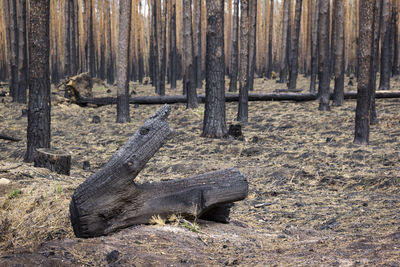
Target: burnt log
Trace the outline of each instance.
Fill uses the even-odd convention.
[[[70,175],[71,163],[71,155],[67,153],[47,148],[40,148],[36,150],[34,156],[34,167],[41,167],[46,168],[59,174]]]
[[[196,217],[201,218],[203,214],[208,219],[227,222],[229,217],[229,211],[230,205],[224,205],[246,198],[248,191],[248,185],[244,176],[237,169],[228,169],[176,180],[164,181],[156,183],[136,184],[134,179],[149,160],[167,140],[172,132],[167,121],[171,106],[165,105],[146,121],[143,126],[136,131],[122,148],[118,150],[100,170],[91,176],[75,190],[70,205],[70,218],[74,232],[77,237],[92,237],[106,235],[131,225],[148,223],[152,216],[159,215],[163,217],[173,214],[180,214],[186,217]]]
[[[317,94],[305,93],[296,93],[289,92],[285,93],[250,93],[248,97],[248,101],[290,101],[301,102],[317,100]],[[187,97],[183,95],[174,95],[172,96],[140,96],[134,97],[129,100],[130,104],[166,104],[187,103]],[[93,98],[85,97],[80,97],[76,102],[78,105],[83,106],[90,104],[98,106],[113,105],[117,103],[117,99],[112,97]],[[376,91],[376,98],[400,98],[400,91]],[[237,94],[225,94],[225,102],[237,102],[239,98]],[[357,99],[357,91],[344,92],[344,99]],[[199,95],[198,98],[199,103],[205,103],[205,95]],[[333,93],[329,98],[333,99]]]
[[[17,142],[21,141],[22,139],[8,135],[1,133],[0,134],[0,139],[6,140],[10,141]]]

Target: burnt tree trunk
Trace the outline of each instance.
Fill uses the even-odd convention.
[[[290,25],[289,27],[290,16],[289,12],[290,6],[290,0],[284,0],[283,5],[282,29],[281,46],[281,55],[280,68],[280,72],[279,76],[280,76],[279,82],[282,83],[287,83],[288,67],[289,63],[288,62],[288,54],[287,49],[288,51],[288,45],[290,37],[288,34]]]
[[[113,85],[115,80],[114,73],[114,60],[112,50],[112,39],[111,41],[112,36],[111,31],[110,4],[109,0],[105,0],[105,23],[106,27],[107,43],[107,83],[112,85],[112,83]]]
[[[354,142],[355,144],[368,145],[369,141],[369,137],[370,117],[369,113],[370,107],[370,94],[371,80],[370,78],[372,71],[373,43],[374,25],[374,17],[375,0],[365,0],[360,2],[360,30],[359,37],[360,61],[359,70],[358,91],[355,124],[355,133]]]
[[[34,167],[39,167],[46,168],[59,174],[70,175],[71,161],[71,155],[65,152],[45,148],[41,148],[36,150],[34,157]]]
[[[17,98],[18,90],[18,51],[19,53],[18,44],[18,35],[17,12],[17,0],[9,0],[9,18],[10,36],[10,40],[11,44],[10,49],[10,80],[9,84],[10,90],[10,95],[12,96],[13,100]]]
[[[193,43],[192,18],[192,10],[191,8],[192,4],[192,0],[184,0],[183,3],[183,35],[184,65],[183,89],[183,93],[187,95],[187,107],[192,109],[198,107],[197,93],[196,88],[196,76],[194,64],[193,59]]]
[[[393,49],[393,53],[392,72],[392,76],[395,76],[400,74],[399,65],[399,52],[398,48],[399,44],[398,45],[399,40],[398,31],[399,31],[398,22],[398,7],[394,5],[393,9],[392,20],[392,31]]]
[[[270,0],[269,20],[269,24],[268,43],[267,62],[266,73],[266,77],[269,79],[271,79],[273,66],[272,63],[272,51],[273,33],[273,29],[274,5],[274,0]]]
[[[288,89],[291,90],[296,90],[297,81],[298,73],[298,64],[299,44],[300,28],[301,24],[302,2],[302,0],[296,0],[295,12],[294,33],[294,38],[292,44],[291,62],[291,66]]]
[[[248,87],[249,55],[249,4],[248,0],[242,0],[241,3],[240,29],[240,54],[239,77],[239,100],[237,120],[243,122],[248,122]]]
[[[70,28],[71,26],[70,19],[71,21],[71,0],[66,0],[64,4],[64,33],[64,77],[70,77],[71,75],[71,57],[70,52],[71,52],[70,48],[71,46],[70,42],[71,32]]]
[[[25,0],[18,0],[17,10],[18,18],[18,50],[19,48],[18,55],[18,78],[17,91],[13,100],[15,102],[22,103],[26,103],[28,82],[28,64],[27,59],[28,61],[27,48],[27,40],[26,36],[27,32],[27,23],[26,19],[27,15],[27,4]]]
[[[169,46],[170,52],[170,61],[169,65],[170,73],[170,83],[171,89],[175,89],[176,87],[177,75],[177,46],[176,25],[176,6],[175,1],[173,1],[172,6],[170,28],[170,48]]]
[[[206,65],[206,92],[204,117],[202,137],[223,138],[227,135],[225,109],[225,79],[224,72],[225,68],[224,51],[224,0],[207,0],[207,34]]]
[[[316,83],[318,71],[318,30],[319,20],[318,16],[319,12],[318,13],[319,7],[319,1],[317,0],[312,0],[311,21],[311,58],[310,89],[310,93],[315,93],[316,91]]]
[[[379,90],[390,90],[391,63],[391,55],[392,57],[391,48],[391,27],[390,4],[390,0],[383,0],[382,12],[381,31],[382,36],[381,55],[381,60],[380,79]]]
[[[94,36],[94,32],[93,25],[94,17],[93,10],[94,12],[93,4],[93,0],[87,0],[88,15],[87,40],[87,49],[88,47],[87,57],[88,71],[92,78],[96,76],[95,59],[95,51]]]
[[[253,92],[254,88],[254,75],[255,71],[256,49],[256,39],[257,17],[257,1],[255,0],[249,2],[249,65],[248,76],[249,74],[248,81],[248,90]]]
[[[381,21],[383,0],[377,0],[375,4],[374,24],[373,49],[372,66],[370,94],[371,98],[370,113],[370,124],[373,125],[378,123],[375,98],[376,98],[376,84],[378,67],[379,59],[379,44],[381,33]]]
[[[319,86],[318,90],[319,102],[319,110],[324,111],[330,110],[329,104],[330,88],[330,75],[329,52],[329,31],[330,25],[329,21],[330,13],[330,0],[321,0],[319,4],[319,18],[318,29],[319,37],[318,35],[319,51]]]
[[[229,67],[230,73],[229,71],[230,80],[229,91],[232,92],[236,92],[237,90],[238,65],[238,49],[239,19],[239,0],[233,0],[233,19],[232,40],[232,44],[230,68]]]
[[[24,161],[29,162],[33,161],[34,155],[36,148],[50,148],[50,83],[49,60],[50,49],[49,32],[49,22],[50,0],[38,0],[34,1],[30,1],[30,10],[29,45],[29,93],[28,116],[27,139],[27,150]]]
[[[70,216],[73,229],[76,237],[91,237],[109,234],[135,224],[148,223],[152,216],[159,215],[163,217],[173,214],[180,214],[187,216],[221,220],[218,210],[222,205],[244,199],[248,192],[248,185],[246,179],[235,169],[229,169],[183,179],[147,184],[135,184],[133,180],[149,160],[166,141],[172,132],[166,120],[170,111],[170,106],[164,106],[146,121],[142,127],[131,137],[125,145],[112,156],[108,163],[103,166],[100,170],[91,176],[75,190],[70,205]],[[223,219],[227,223],[228,205],[221,211],[225,215]]]
[[[120,3],[119,31],[118,50],[118,63],[117,86],[117,122],[121,123],[130,122],[129,105],[129,81],[128,76],[129,70],[129,66],[128,62],[129,58],[130,34],[131,22],[131,0],[121,0]]]
[[[160,51],[161,55],[160,56],[161,61],[160,59],[159,82],[159,88],[158,95],[165,95],[165,85],[166,63],[166,28],[167,20],[166,22],[167,16],[167,1],[163,1],[163,10],[160,12],[163,12],[163,15],[160,14]]]
[[[334,16],[336,25],[335,26],[336,33],[335,34],[336,41],[334,43],[335,47],[334,48],[334,56],[335,60],[334,65],[335,82],[334,89],[334,95],[333,106],[341,106],[343,102],[344,94],[344,72],[345,64],[344,66],[345,57],[344,52],[345,54],[345,41],[344,43],[345,33],[344,27],[345,5],[344,0],[335,0],[334,5],[335,3],[335,9],[334,7],[335,12]]]
[[[194,51],[194,64],[196,79],[196,88],[202,88],[202,57],[201,50],[202,46],[201,33],[201,21],[202,17],[201,10],[201,0],[195,0],[193,5],[194,11],[194,22],[193,20],[194,28],[195,30],[193,35]]]

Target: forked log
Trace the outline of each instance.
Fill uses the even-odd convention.
[[[284,93],[250,93],[248,101],[297,101],[295,102],[312,101],[317,100],[317,95],[315,94],[305,93],[288,92]],[[133,98],[130,98],[130,104],[165,104],[186,103],[186,96],[182,95],[175,95],[173,96],[137,96]],[[85,106],[89,104],[100,106],[116,104],[118,99],[112,97],[94,98],[84,97],[80,97],[76,102],[78,105]],[[376,91],[376,98],[400,98],[400,91]],[[225,97],[226,102],[238,102],[238,94],[226,94]],[[344,99],[357,99],[357,92],[353,91],[344,93]],[[199,102],[204,103],[205,99],[205,95],[199,95],[198,98]],[[333,99],[333,93],[330,98]]]
[[[75,190],[70,205],[70,216],[74,232],[77,237],[91,237],[105,235],[136,224],[148,223],[150,218],[154,215],[166,216],[172,214],[204,218],[225,222],[229,220],[229,211],[232,202],[244,199],[248,192],[248,184],[244,176],[237,169],[228,169],[204,174],[182,179],[144,184],[135,184],[134,179],[149,160],[166,141],[172,132],[167,121],[170,110],[169,106],[165,105],[146,121],[142,127],[132,136],[122,148],[118,150],[100,170],[91,176]]]

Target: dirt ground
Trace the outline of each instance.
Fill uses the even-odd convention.
[[[131,106],[132,123],[116,124],[116,106],[83,108],[65,101],[61,93],[54,88],[52,96],[52,147],[69,152],[72,156],[71,176],[60,175],[22,162],[26,146],[25,133],[28,118],[21,113],[25,106],[11,103],[10,97],[0,97],[0,132],[22,138],[21,142],[0,141],[0,266],[71,266],[317,266],[400,266],[400,99],[377,100],[379,124],[371,127],[370,146],[356,146],[352,144],[356,101],[346,101],[342,107],[332,107],[331,112],[318,112],[318,102],[249,102],[249,123],[243,126],[244,141],[200,138],[204,107],[188,111],[183,104],[173,105],[169,121],[175,132],[171,140],[161,148],[137,177],[136,182],[158,181],[164,179],[177,179],[223,168],[236,167],[243,173],[249,182],[249,194],[247,199],[238,203],[232,208],[230,224],[221,224],[197,220],[199,228],[194,229],[178,223],[134,226],[109,236],[89,239],[75,239],[70,225],[68,207],[71,195],[76,187],[108,161],[111,156],[160,105]],[[273,81],[256,79],[255,92],[270,92],[284,86]],[[117,91],[113,87],[96,84],[94,90],[95,96],[112,96]],[[227,125],[236,124],[237,103],[227,103]],[[149,86],[130,85],[137,95],[154,95],[154,89]],[[298,86],[307,92],[309,81],[301,77]],[[400,91],[400,81],[392,81],[393,90]],[[181,89],[171,90],[167,89],[167,95],[179,94]],[[90,161],[90,169],[83,170],[83,161]],[[93,123],[93,116],[100,116],[100,123]],[[345,89],[356,90],[356,84]]]

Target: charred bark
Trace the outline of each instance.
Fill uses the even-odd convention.
[[[254,88],[254,75],[255,71],[256,49],[256,37],[257,15],[257,1],[250,1],[249,4],[249,57],[248,86],[248,90],[253,92]]]
[[[341,106],[343,102],[344,94],[344,72],[345,64],[344,66],[345,54],[344,56],[345,50],[345,45],[344,41],[345,35],[344,24],[345,8],[345,4],[343,0],[335,0],[334,5],[335,3],[335,9],[334,7],[335,12],[334,16],[336,25],[335,26],[336,33],[335,34],[336,41],[334,43],[335,47],[334,48],[334,56],[335,60],[334,65],[335,82],[334,89],[334,95],[333,106]]]
[[[294,36],[292,48],[291,59],[291,68],[289,80],[289,84],[288,89],[290,90],[294,90],[296,89],[298,73],[298,64],[299,44],[300,28],[301,22],[302,4],[302,0],[296,0],[295,15],[294,32]]]
[[[381,27],[382,40],[381,51],[381,62],[380,77],[379,90],[390,90],[391,59],[392,55],[391,47],[392,49],[391,40],[391,25],[390,4],[390,0],[384,0],[382,8]]]
[[[27,56],[28,58],[27,51],[27,40],[26,36],[27,32],[27,25],[26,21],[27,13],[27,4],[25,0],[18,0],[17,10],[18,18],[18,50],[19,48],[18,55],[18,79],[17,90],[13,97],[14,102],[22,103],[26,103],[28,84],[28,67]]]
[[[311,64],[310,85],[310,93],[315,93],[316,91],[316,83],[318,71],[318,35],[319,15],[318,17],[319,11],[318,13],[319,7],[319,1],[317,0],[312,0],[311,23],[312,32],[311,33]]]
[[[290,0],[284,0],[283,5],[282,30],[281,53],[280,72],[279,77],[280,75],[279,83],[287,83],[287,79],[289,63],[288,54],[288,45],[290,38],[288,34],[289,32],[289,24],[290,16],[289,12],[290,6]]]
[[[273,66],[272,61],[272,50],[273,34],[273,30],[274,4],[274,0],[270,0],[269,20],[269,24],[268,43],[267,61],[266,72],[266,77],[269,79],[271,79]]]
[[[239,19],[239,0],[234,0],[233,5],[233,21],[232,44],[230,68],[229,67],[230,73],[229,71],[230,80],[229,91],[232,92],[236,92],[237,90],[238,67],[238,49]]]

